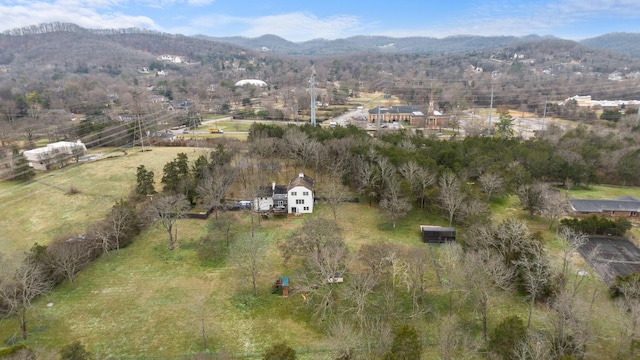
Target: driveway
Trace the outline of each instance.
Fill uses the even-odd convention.
[[[632,243],[625,238],[613,237],[601,237],[593,236],[578,250],[581,254],[590,265],[600,276],[606,283],[610,283],[618,275],[625,276],[633,272],[640,272],[640,250]],[[590,261],[590,256],[594,251],[597,248],[595,255]]]

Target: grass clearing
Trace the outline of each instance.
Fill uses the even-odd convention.
[[[597,199],[611,199],[619,197],[627,196],[640,197],[640,190],[636,187],[613,186],[593,185],[587,188],[577,188],[569,191],[569,197],[572,198]]]
[[[54,171],[38,174],[34,180],[25,184],[4,184],[0,190],[0,252],[10,254],[27,249],[35,243],[47,244],[54,237],[85,232],[88,225],[105,216],[113,204],[118,200],[126,197],[134,187],[137,167],[143,165],[155,174],[156,187],[160,189],[163,166],[181,151],[194,158],[205,152],[204,148],[195,152],[193,148],[152,147],[144,149],[151,151],[140,152],[138,148],[128,150],[128,154],[125,156],[100,149],[107,154],[103,160],[76,164]],[[69,195],[68,191],[73,186],[79,190],[79,194]],[[114,154],[118,157],[106,158]]]
[[[99,258],[93,265],[78,274],[75,289],[65,281],[46,297],[37,300],[31,314],[29,345],[57,349],[78,339],[92,352],[102,358],[138,359],[177,358],[202,351],[202,322],[208,338],[208,352],[215,352],[224,349],[240,357],[258,358],[266,347],[278,341],[285,341],[296,349],[301,359],[330,359],[330,338],[317,330],[300,296],[295,294],[286,299],[270,293],[272,283],[279,276],[292,276],[294,265],[284,264],[275,246],[301,225],[309,215],[299,218],[276,217],[268,220],[253,219],[258,230],[267,234],[272,246],[267,253],[267,265],[259,278],[259,296],[254,298],[247,280],[240,277],[232,263],[221,261],[215,263],[205,262],[198,256],[196,243],[207,233],[208,220],[183,219],[178,222],[178,248],[168,251],[167,233],[154,226],[139,236],[133,244],[117,253]],[[55,235],[83,232],[88,224],[104,215],[115,201],[127,195],[135,182],[135,169],[142,164],[155,173],[158,189],[163,166],[181,151],[194,158],[206,151],[189,148],[153,148],[143,153],[130,149],[128,155],[73,166],[38,176],[36,180],[26,185],[0,184],[0,231],[2,238],[0,250],[9,254],[24,250],[36,242],[46,243]],[[422,244],[418,225],[448,225],[444,216],[416,209],[394,229],[379,208],[365,203],[344,203],[339,206],[337,220],[349,248],[355,253],[363,244],[382,242],[398,243],[418,250],[438,253],[438,246]],[[578,255],[571,257],[575,269],[587,269],[589,273],[581,284],[580,293],[588,303],[592,294],[597,294],[592,306],[596,337],[613,340],[619,331],[611,315],[618,311],[606,295],[606,286],[594,276]],[[430,263],[426,278],[427,321],[430,327],[424,331],[427,358],[438,358],[438,330],[442,317],[448,313],[448,296],[438,282],[435,267]],[[491,204],[495,222],[514,216],[527,222],[532,230],[543,232],[553,266],[558,267],[560,244],[548,230],[548,224],[540,218],[530,219],[527,213],[519,210],[517,197],[504,197]],[[528,303],[524,297],[496,291],[490,300],[489,330],[510,314],[517,314],[526,321]],[[481,324],[461,291],[454,294],[454,309],[464,309],[460,321],[475,341],[481,337]],[[252,219],[246,211],[226,214],[232,217],[235,231],[248,231]],[[0,339],[5,342],[18,334],[15,319],[0,320]],[[536,307],[532,319],[535,328],[549,328],[548,308]],[[594,187],[589,190],[596,197],[615,197],[619,188]],[[596,355],[613,353],[614,342],[599,341]],[[320,203],[314,216],[333,216],[328,206]],[[76,195],[66,195],[71,184],[81,191]]]

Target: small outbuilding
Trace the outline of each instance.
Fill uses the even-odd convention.
[[[443,243],[456,240],[456,232],[455,228],[426,225],[421,225],[420,227],[422,239],[423,243]]]

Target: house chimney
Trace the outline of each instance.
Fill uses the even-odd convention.
[[[272,191],[275,191],[276,183],[274,180],[272,183]]]
[[[303,173],[299,173],[299,177],[302,178],[304,177],[304,174]]]

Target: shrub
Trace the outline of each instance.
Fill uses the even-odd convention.
[[[634,289],[640,289],[640,274],[636,272],[623,276],[617,275],[613,283],[608,290],[610,297],[614,299],[624,295],[623,288]],[[627,292],[628,295],[638,295],[632,293],[630,294]]]
[[[284,343],[279,343],[273,345],[265,351],[263,358],[265,360],[293,360],[297,359],[295,350],[290,347]]]
[[[91,355],[79,341],[76,341],[72,343],[64,346],[60,350],[60,356],[62,360],[83,360],[90,359]]]
[[[527,333],[526,326],[524,325],[524,321],[517,316],[513,315],[504,319],[494,330],[488,345],[490,350],[494,352],[503,359],[512,359],[519,344],[526,340]]]
[[[422,352],[422,346],[417,332],[413,326],[406,324],[401,326],[394,331],[394,337],[390,351],[385,354],[384,359],[387,360],[419,360]]]
[[[72,185],[68,188],[68,189],[66,193],[68,195],[76,195],[81,193],[81,192],[76,186]]]

